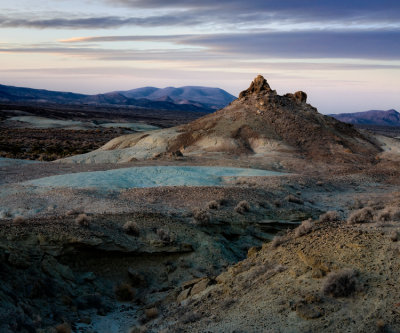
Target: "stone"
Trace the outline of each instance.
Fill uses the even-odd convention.
[[[242,98],[252,94],[257,94],[261,92],[271,91],[271,89],[269,85],[265,79],[262,75],[258,75],[252,82],[250,86],[247,90],[242,91],[239,95],[239,98]]]
[[[178,295],[177,300],[179,302],[181,302],[189,297],[191,290],[191,288],[186,288],[188,289],[185,289]]]
[[[200,277],[202,278],[197,278],[187,281],[186,281],[181,284],[181,288],[184,289],[191,287],[201,281],[204,277]]]
[[[298,91],[294,93],[294,98],[298,101],[302,103],[305,103],[307,99],[307,94],[305,92],[301,91]]]
[[[216,281],[221,284],[227,283],[232,277],[232,276],[231,272],[227,271],[226,271],[222,273],[216,277]]]
[[[252,247],[248,250],[247,255],[248,258],[256,255],[261,249],[261,247],[257,246],[253,246],[255,247]]]
[[[194,285],[191,290],[191,295],[194,295],[199,293],[203,291],[210,285],[212,281],[208,278],[204,278],[199,282]]]

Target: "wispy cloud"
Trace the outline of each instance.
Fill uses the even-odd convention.
[[[63,40],[64,43],[101,42],[122,42],[127,41],[132,42],[151,41],[155,42],[166,41],[179,45],[192,46],[199,46],[207,49],[211,53],[257,57],[304,58],[348,58],[371,59],[400,59],[400,29],[390,31],[344,31],[340,32],[328,31],[269,32],[253,33],[211,34],[137,36],[108,36],[80,37]]]
[[[396,0],[383,0],[379,1],[373,0],[329,0],[319,1],[307,0],[303,1],[295,0],[250,0],[246,1],[238,0],[205,0],[201,1],[193,0],[173,0],[169,1],[159,0],[104,0],[105,2],[113,4],[120,4],[129,7],[136,8],[140,7],[158,9],[162,8],[167,9],[184,9],[200,12],[214,12],[216,16],[220,16],[225,17],[229,15],[233,18],[244,17],[250,13],[257,17],[261,14],[268,14],[273,16],[278,19],[285,19],[307,21],[333,20],[349,18],[357,18],[361,20],[389,20],[398,21],[400,13],[400,2]]]
[[[113,16],[93,17],[71,18],[44,18],[46,19],[24,18],[0,17],[0,27],[7,28],[16,28],[21,27],[43,29],[103,29],[120,27],[125,26],[167,26],[193,24],[197,24],[202,22],[198,18],[187,15],[178,16],[170,15],[164,15],[160,16],[140,17],[123,17]]]
[[[218,1],[210,0],[198,1],[176,0],[172,1],[156,0],[103,0],[103,3],[114,6],[118,4],[128,7],[123,15],[113,15],[105,16],[68,14],[68,18],[57,13],[47,12],[37,16],[33,13],[19,12],[0,16],[0,27],[24,27],[42,29],[107,29],[125,26],[159,27],[180,26],[191,28],[198,26],[213,26],[224,25],[244,29],[251,27],[281,24],[282,25],[305,24],[311,25],[318,24],[320,28],[334,24],[346,26],[353,25],[369,25],[369,28],[398,26],[400,17],[400,2],[389,0],[352,0],[329,0],[319,1],[307,0],[303,1],[295,0],[251,0],[247,1],[237,0],[224,0]],[[152,9],[160,15],[148,15],[150,11],[144,12],[137,9]]]

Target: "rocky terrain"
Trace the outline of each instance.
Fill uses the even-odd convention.
[[[302,91],[279,96],[261,75],[226,108],[183,125],[121,136],[92,152],[52,162],[33,163],[22,160],[0,159],[0,332],[292,332],[400,332],[398,289],[399,281],[400,250],[398,240],[400,229],[400,143],[395,139],[360,130],[322,114],[306,102],[307,95]]]

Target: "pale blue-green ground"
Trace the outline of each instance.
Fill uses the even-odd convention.
[[[139,188],[165,186],[216,186],[224,184],[224,177],[280,176],[285,173],[255,169],[224,167],[178,166],[152,166],[148,167],[134,167],[112,170],[69,174],[47,177],[26,182],[23,184],[44,187],[57,187],[90,188],[121,189],[138,187]]]

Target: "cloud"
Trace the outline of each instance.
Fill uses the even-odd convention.
[[[103,29],[120,27],[125,26],[146,26],[150,27],[157,26],[167,26],[191,24],[198,24],[202,22],[196,18],[186,15],[179,16],[171,15],[164,15],[160,16],[140,17],[123,17],[113,16],[95,17],[73,18],[54,18],[40,19],[22,18],[0,17],[0,27],[5,28],[17,28],[22,27],[26,28],[49,29]]]
[[[238,0],[224,0],[220,1],[210,0],[196,1],[188,0],[175,0],[171,1],[157,0],[103,0],[103,3],[114,6],[118,4],[128,7],[124,16],[93,16],[71,17],[71,13],[65,13],[68,17],[62,16],[58,13],[43,13],[37,18],[31,13],[21,13],[0,16],[0,27],[25,27],[43,29],[47,28],[56,29],[107,29],[125,26],[159,27],[180,26],[191,28],[198,26],[216,26],[220,25],[234,29],[277,24],[319,24],[319,26],[336,24],[350,26],[364,25],[379,26],[400,25],[400,0],[384,0],[380,1],[372,0],[325,0],[321,1],[315,0],[250,0],[246,1]],[[163,14],[146,16],[140,9],[150,9]]]
[[[398,20],[400,15],[400,2],[397,0],[354,0],[350,1],[346,0],[325,0],[321,1],[309,0],[305,0],[301,1],[297,0],[249,0],[245,1],[239,0],[204,0],[200,1],[196,0],[172,0],[168,1],[162,0],[104,0],[112,4],[120,4],[125,6],[134,8],[171,9],[187,9],[200,12],[203,11],[214,12],[216,16],[234,15],[235,17],[252,13],[268,13],[276,17],[306,21],[317,21],[321,19],[337,19],[350,18],[370,19]]]
[[[128,41],[132,42],[149,41],[155,42],[166,41],[179,45],[189,47],[201,47],[206,49],[209,55],[232,56],[253,58],[286,58],[290,59],[307,58],[344,58],[367,59],[400,59],[400,30],[394,30],[384,31],[344,31],[340,32],[328,31],[269,32],[218,34],[179,35],[131,36],[107,36],[81,37],[63,40],[64,43],[117,42]]]

